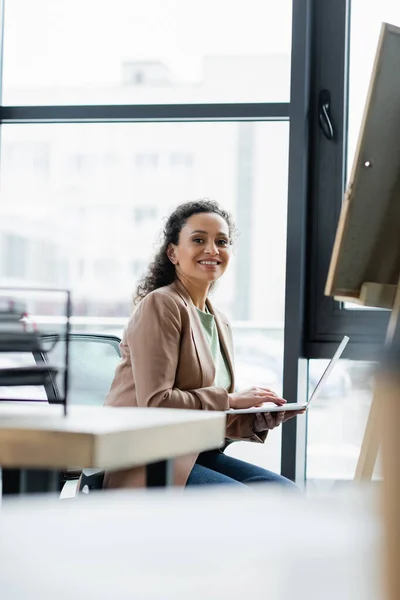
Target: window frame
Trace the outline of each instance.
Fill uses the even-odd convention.
[[[345,186],[347,150],[348,102],[348,77],[350,38],[350,18],[351,0],[293,0],[290,124],[290,137],[286,280],[283,395],[293,401],[306,401],[308,390],[308,359],[330,359],[344,334],[351,338],[342,358],[370,361],[377,360],[384,344],[389,315],[388,311],[346,309],[342,303],[324,295],[325,287]],[[299,482],[306,482],[307,417],[300,419],[293,419],[283,425],[282,440],[282,474]],[[318,124],[318,96],[321,89],[330,90],[332,115],[335,132],[334,139],[329,142],[323,135]]]
[[[313,48],[311,65],[310,122],[310,180],[308,209],[309,213],[309,230],[307,256],[306,292],[307,296],[305,355],[309,358],[330,358],[343,335],[350,335],[350,342],[343,357],[361,360],[375,360],[382,348],[390,312],[358,309],[345,309],[344,304],[324,295],[324,291],[345,188],[347,152],[348,102],[348,79],[349,65],[351,0],[339,0],[335,3],[328,0],[314,1],[312,25]],[[334,139],[329,142],[323,135],[318,124],[318,96],[321,89],[328,89],[331,94],[332,118],[335,132]]]

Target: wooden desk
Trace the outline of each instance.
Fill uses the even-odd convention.
[[[61,406],[3,403],[0,406],[0,464],[3,468],[32,469],[43,469],[56,472],[67,468],[93,468],[115,470],[169,460],[182,455],[216,448],[223,442],[225,434],[225,414],[221,412],[151,408],[69,407],[67,418],[63,416]]]

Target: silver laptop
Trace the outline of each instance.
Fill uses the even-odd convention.
[[[308,401],[304,403],[288,403],[282,406],[278,406],[271,402],[266,402],[260,407],[255,407],[244,409],[231,409],[225,412],[231,414],[241,414],[265,412],[297,411],[307,409],[311,402],[318,396],[337,362],[342,354],[349,341],[349,336],[344,336],[333,357],[329,362],[323,374],[319,380],[315,388]]]

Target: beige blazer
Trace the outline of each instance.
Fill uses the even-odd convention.
[[[121,359],[104,404],[111,406],[130,406],[175,408],[224,411],[229,408],[228,393],[234,390],[233,346],[231,329],[227,319],[212,306],[211,302],[207,299],[207,307],[214,316],[221,344],[226,356],[231,375],[231,387],[228,391],[214,386],[215,374],[214,362],[195,307],[186,288],[178,280],[172,284],[155,290],[143,299],[133,313],[124,332],[120,347]],[[255,414],[243,415],[229,415],[227,419],[226,437],[232,439],[249,440],[263,443],[267,432],[260,434],[253,431]],[[136,468],[106,474],[105,487],[133,487],[145,485],[145,468]],[[174,459],[174,481],[176,485],[184,485],[197,458],[194,454]]]

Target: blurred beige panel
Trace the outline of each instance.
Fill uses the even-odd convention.
[[[385,554],[386,562],[387,596],[388,600],[398,600],[400,596],[400,514],[399,510],[400,502],[400,371],[400,361],[396,368],[398,369],[391,372],[382,373],[378,379],[376,393],[380,411],[380,421],[382,436],[382,461],[384,478],[383,483],[383,505],[385,518],[386,540]]]

